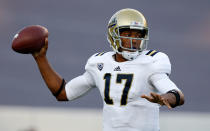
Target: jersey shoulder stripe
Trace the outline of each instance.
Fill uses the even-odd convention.
[[[147,52],[146,55],[151,56],[153,56],[157,54],[159,52],[155,50],[151,50]]]
[[[99,52],[98,54],[97,52],[95,56],[101,56],[105,54],[107,52]]]
[[[96,53],[94,54],[90,57],[89,58],[87,61],[85,68],[87,70],[97,67],[97,65],[102,63],[102,64],[110,60],[110,58],[113,54],[113,52],[99,52],[101,53]]]

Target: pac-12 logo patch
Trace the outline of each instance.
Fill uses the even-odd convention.
[[[101,71],[103,69],[104,65],[103,63],[97,63],[97,68]]]

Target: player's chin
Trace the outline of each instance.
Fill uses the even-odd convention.
[[[126,51],[129,52],[135,52],[140,50],[137,49],[130,49],[120,48],[120,52]]]

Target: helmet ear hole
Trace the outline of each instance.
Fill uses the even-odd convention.
[[[122,48],[120,46],[118,49],[118,52],[122,52]]]

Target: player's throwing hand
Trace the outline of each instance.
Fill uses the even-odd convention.
[[[41,51],[32,53],[33,57],[36,59],[38,57],[40,57],[45,56],[48,48],[48,38],[45,39],[45,43],[44,46],[39,50]]]

